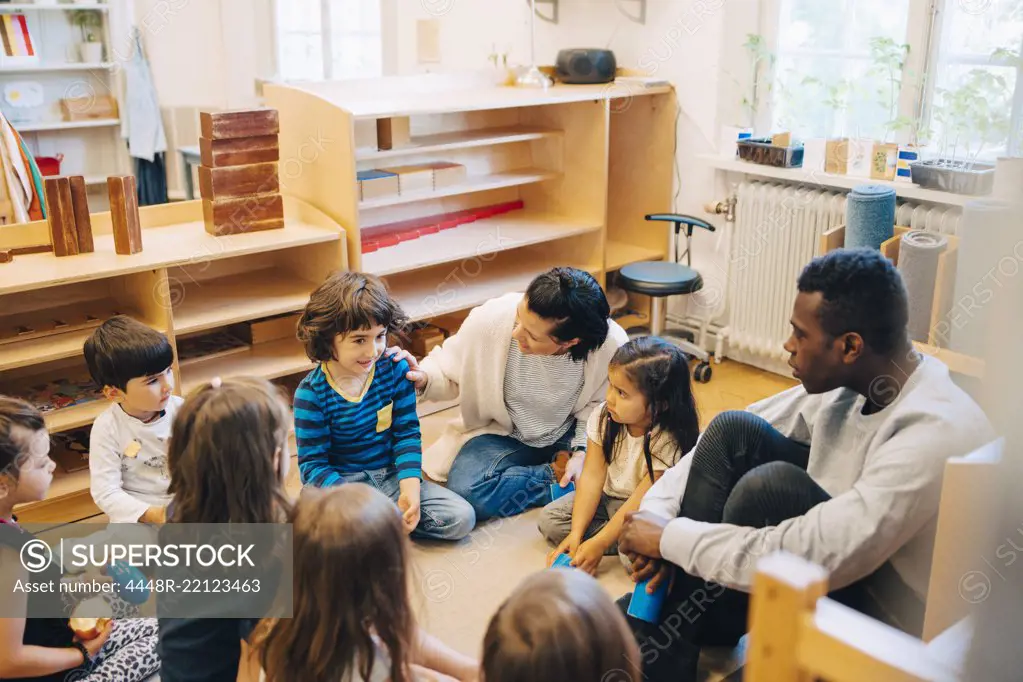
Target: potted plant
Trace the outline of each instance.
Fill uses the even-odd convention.
[[[938,100],[933,113],[934,119],[940,126],[941,136],[937,158],[911,163],[913,182],[923,187],[963,194],[989,194],[993,187],[994,166],[976,161],[986,146],[1003,142],[1008,138],[1011,126],[1009,100],[1011,91],[1005,78],[1000,74],[976,67],[953,89],[936,89]],[[994,56],[1003,59],[1019,59],[997,49]]]
[[[832,119],[829,123],[827,130],[833,130],[835,119],[846,109],[849,97],[852,90],[852,85],[847,79],[839,79],[829,83],[825,83],[819,79],[811,76],[803,79],[802,84],[806,86],[816,86],[822,91],[821,100],[825,107],[832,112]],[[850,155],[850,139],[844,134],[845,126],[844,122],[841,127],[842,133],[839,137],[829,137],[825,144],[825,158],[824,169],[826,173],[845,175],[848,170]]]
[[[102,28],[103,16],[99,10],[78,9],[69,11],[69,21],[80,30],[82,40],[79,44],[79,54],[81,62],[90,63],[97,63],[102,62],[103,52],[103,45],[100,39]]]
[[[738,140],[751,138],[756,125],[761,101],[763,96],[772,90],[770,75],[773,69],[775,58],[767,48],[765,39],[757,34],[747,34],[743,47],[750,59],[749,83],[744,85],[733,75],[732,80],[743,90],[740,99],[740,122],[735,125],[725,125],[721,127],[720,150],[722,155],[731,158],[735,158]]]
[[[895,179],[899,148],[898,144],[891,140],[891,136],[913,128],[913,120],[898,115],[898,99],[902,84],[902,75],[910,48],[908,44],[899,44],[887,37],[873,37],[869,42],[869,48],[873,64],[868,72],[871,77],[884,76],[888,84],[879,85],[877,93],[881,103],[887,109],[888,117],[878,141],[873,144],[870,154],[870,176],[874,179],[891,180]]]

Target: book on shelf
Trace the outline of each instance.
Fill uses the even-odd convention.
[[[0,58],[0,66],[37,62],[38,58],[27,17],[22,14],[2,14],[0,18],[0,42],[2,42],[3,52]]]
[[[93,381],[85,370],[65,376],[49,379],[33,378],[8,387],[4,386],[4,392],[9,392],[32,403],[44,414],[58,410],[104,399],[102,388]]]

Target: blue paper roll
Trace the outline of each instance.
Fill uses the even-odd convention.
[[[551,568],[574,568],[571,564],[571,557],[567,553],[559,554],[553,562]]]
[[[667,595],[669,580],[664,580],[653,594],[647,593],[648,580],[640,583],[635,587],[628,610],[628,615],[641,620],[655,624],[659,622],[663,603]]]
[[[852,189],[847,198],[847,215],[844,247],[849,248],[865,247],[878,250],[882,243],[894,235],[896,200],[896,191],[889,186],[864,184]]]
[[[550,485],[551,499],[554,501],[567,494],[575,491],[575,486],[574,482],[570,482],[568,486],[562,488],[559,483],[554,483]]]

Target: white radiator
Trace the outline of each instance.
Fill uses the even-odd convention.
[[[819,237],[829,229],[845,223],[845,193],[790,185],[755,182],[743,182],[737,188],[736,218],[731,241],[728,277],[728,324],[727,329],[728,355],[772,371],[783,371],[788,355],[782,348],[790,333],[789,321],[797,290],[796,282],[803,267],[819,253]],[[947,234],[956,234],[961,209],[901,203],[897,209],[896,224]]]

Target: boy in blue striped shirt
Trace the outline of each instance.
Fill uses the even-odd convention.
[[[388,333],[402,330],[408,319],[377,277],[356,272],[335,273],[313,293],[298,324],[298,337],[304,344],[308,358],[321,364],[304,378],[295,394],[294,411],[300,473],[303,484],[324,487],[356,482],[372,485],[394,500],[401,511],[407,532],[417,537],[456,541],[466,536],[475,525],[475,511],[463,497],[421,477],[422,448],[414,385],[405,379],[408,362],[396,363],[384,354]]]

